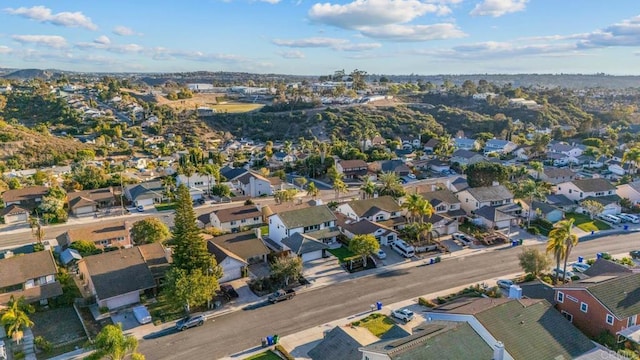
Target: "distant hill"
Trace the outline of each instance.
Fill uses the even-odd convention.
[[[56,75],[56,72],[50,70],[30,69],[21,69],[23,70],[18,70],[2,75],[3,78],[18,80],[25,80],[38,78],[39,79],[48,80],[52,78]]]

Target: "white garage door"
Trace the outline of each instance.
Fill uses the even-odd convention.
[[[104,302],[104,306],[106,306],[110,309],[114,309],[122,307],[140,302],[139,292],[135,291],[137,292],[133,292],[108,299]]]
[[[219,281],[219,283],[222,283],[234,280],[241,278],[241,268],[234,268],[230,269],[225,269],[223,272],[223,276]]]
[[[28,214],[24,213],[20,213],[16,214],[4,215],[5,223],[8,224],[26,222],[28,219]]]
[[[152,198],[150,199],[144,199],[136,200],[136,205],[138,206],[142,205],[143,206],[151,206],[154,204],[154,200]]]
[[[316,251],[308,253],[302,255],[302,261],[305,262],[322,258],[322,250],[317,250],[319,251]]]
[[[90,214],[94,212],[93,206],[83,206],[85,207],[80,207],[75,209],[75,214],[77,215]]]

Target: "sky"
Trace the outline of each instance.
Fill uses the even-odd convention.
[[[122,72],[239,71],[244,72],[307,75],[325,75],[343,69],[348,73],[357,68],[372,74],[460,74],[567,73],[627,75],[640,75],[640,0],[321,0],[192,0],[170,1],[161,0],[57,1],[1,0],[0,6],[0,67],[55,69],[77,71]]]

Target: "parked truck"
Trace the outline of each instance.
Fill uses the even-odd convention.
[[[279,289],[268,297],[269,302],[274,303],[285,300],[287,300],[291,299],[296,295],[295,290],[291,289],[287,290]]]

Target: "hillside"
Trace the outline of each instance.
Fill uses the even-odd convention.
[[[45,166],[66,164],[67,160],[75,158],[77,151],[85,149],[91,149],[90,145],[80,143],[77,139],[58,137],[47,134],[40,133],[34,130],[29,129],[21,125],[12,125],[0,120],[0,162],[6,164],[8,169],[21,169]]]

